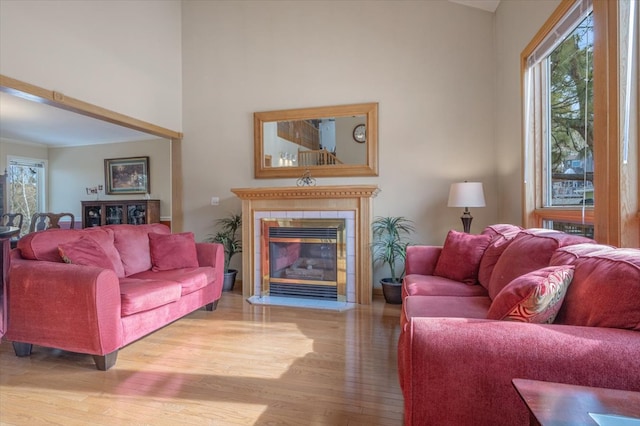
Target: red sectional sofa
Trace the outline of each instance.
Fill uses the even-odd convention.
[[[98,370],[106,370],[114,365],[120,348],[204,306],[210,311],[215,309],[222,292],[224,265],[224,251],[222,245],[211,243],[196,243],[191,233],[172,234],[167,226],[160,224],[143,225],[112,225],[81,230],[53,229],[29,234],[21,238],[16,249],[12,251],[8,287],[8,326],[6,338],[12,342],[17,356],[29,356],[33,344],[93,355]]]
[[[513,377],[580,385],[640,391],[640,250],[615,248],[597,244],[589,239],[543,229],[521,229],[512,225],[496,225],[486,228],[480,236],[450,232],[443,246],[408,246],[403,292],[402,328],[398,346],[399,377],[405,401],[405,425],[529,425],[528,411],[512,385]]]

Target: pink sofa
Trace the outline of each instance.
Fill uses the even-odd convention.
[[[640,250],[615,248],[597,244],[590,240],[554,231],[535,229],[522,230],[512,225],[494,225],[485,229],[482,236],[464,236],[449,233],[443,247],[427,246],[410,246],[407,251],[407,274],[403,283],[403,308],[398,349],[399,377],[405,401],[405,425],[529,425],[529,413],[510,382],[514,377],[590,386],[640,391]],[[531,304],[532,300],[545,302]]]
[[[224,264],[224,252],[221,244],[195,243],[192,233],[172,234],[167,226],[160,224],[143,225],[113,225],[79,230],[53,229],[29,234],[21,238],[16,249],[12,251],[8,288],[8,326],[6,338],[12,342],[17,356],[29,356],[33,344],[93,355],[98,370],[106,370],[114,365],[120,348],[204,306],[210,311],[215,309],[222,292]]]

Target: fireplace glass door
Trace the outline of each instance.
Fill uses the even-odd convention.
[[[344,219],[262,219],[262,268],[263,274],[262,295],[340,300],[346,300],[346,279],[345,232]]]

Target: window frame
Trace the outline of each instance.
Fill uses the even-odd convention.
[[[618,65],[619,61],[618,47],[619,31],[617,0],[593,0],[594,39],[593,44],[593,72],[594,144],[593,148],[594,164],[594,188],[597,198],[594,207],[543,207],[544,130],[541,125],[543,112],[541,103],[543,93],[539,85],[535,85],[535,90],[532,94],[536,100],[532,110],[527,103],[527,90],[532,90],[532,81],[527,81],[528,59],[549,34],[575,6],[581,0],[563,0],[521,54],[521,94],[523,102],[522,136],[523,140],[523,223],[525,227],[541,227],[545,220],[593,223],[595,240],[605,244],[637,247],[640,240],[640,213],[638,209],[638,198],[639,178],[628,168],[621,168],[621,147],[619,121]],[[632,184],[623,188],[622,181]],[[637,136],[633,142],[636,148]],[[530,78],[543,78],[539,75]]]
[[[47,211],[48,178],[48,160],[39,158],[28,157],[12,155],[7,155],[6,160],[7,169],[9,170],[14,164],[11,163],[19,163],[22,165],[31,166],[38,168],[37,204],[36,209],[33,213]],[[13,190],[9,188],[13,184],[8,178],[6,182],[7,202],[7,211],[17,212],[15,206],[10,206],[11,200],[9,195]],[[30,217],[25,217],[25,222],[23,225],[23,229],[28,229]],[[12,176],[11,172],[9,171],[6,176]]]

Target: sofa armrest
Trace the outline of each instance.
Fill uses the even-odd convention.
[[[442,250],[442,246],[415,245],[407,247],[405,264],[406,266],[406,274],[433,275],[437,261]]]
[[[97,267],[42,261],[35,261],[16,258],[12,262],[9,273],[8,292],[8,321],[7,340],[96,355],[104,355],[112,352],[122,345],[121,306],[119,281],[114,271]]]
[[[222,244],[216,243],[210,243],[200,242],[196,244],[197,256],[199,265],[202,266],[219,267],[224,273],[224,263],[225,257],[224,248]]]
[[[640,391],[640,332],[627,330],[559,325],[539,325],[510,322],[448,318],[413,318],[407,330],[401,334],[399,346],[399,367],[405,400],[405,424],[465,424],[484,425],[507,424],[528,424],[528,412],[511,383],[512,378],[523,378],[588,386]]]

